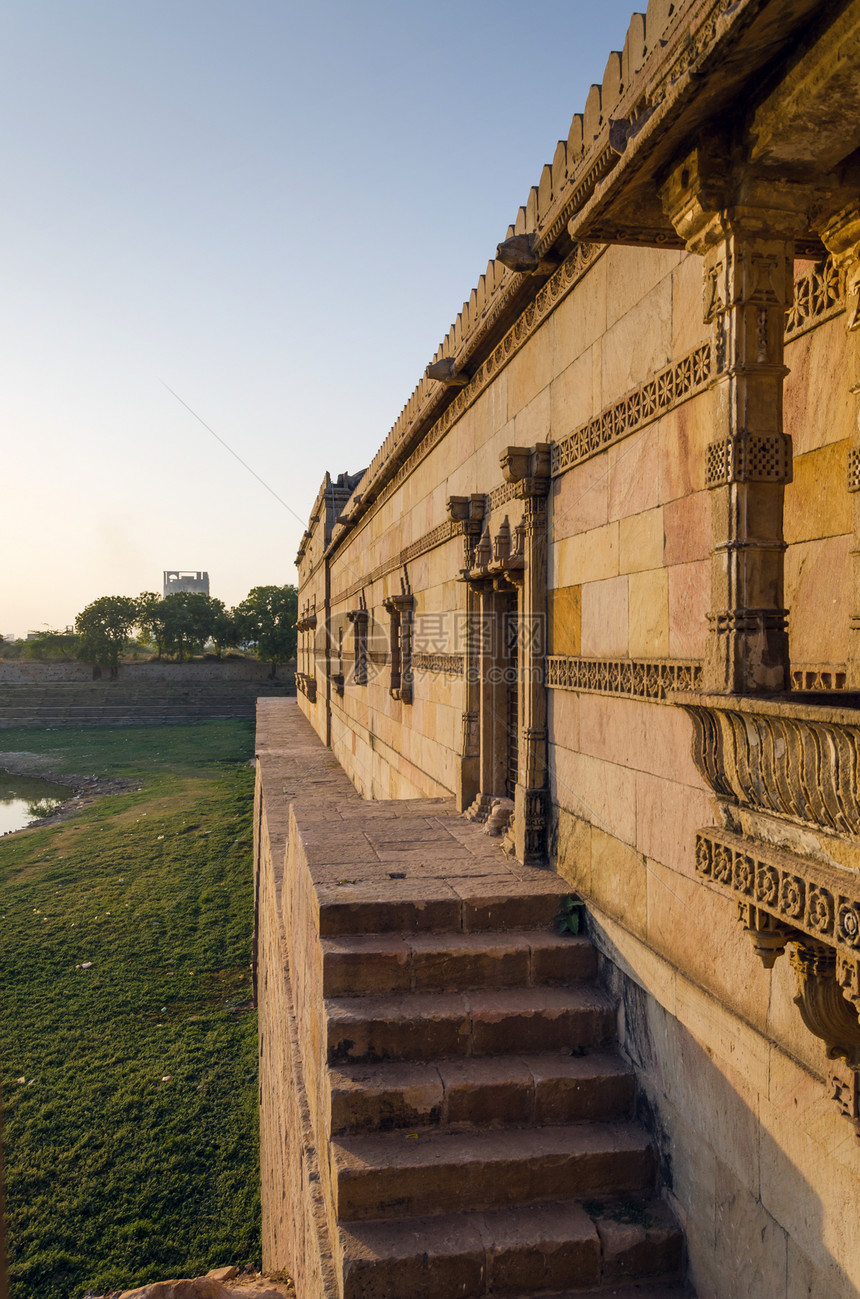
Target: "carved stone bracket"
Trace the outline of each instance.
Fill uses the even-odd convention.
[[[474,551],[482,531],[486,502],[483,494],[473,494],[469,496],[452,496],[448,498],[446,505],[449,518],[463,537],[464,553],[464,568],[468,570],[474,564]]]
[[[699,875],[730,893],[737,901],[739,918],[764,966],[770,970],[789,944],[796,983],[795,1003],[808,1030],[823,1041],[828,1060],[844,1062],[847,1070],[831,1072],[832,1093],[842,1112],[856,1124],[860,1118],[857,1072],[860,1068],[860,878],[853,872],[841,871],[759,843],[721,828],[712,827],[699,831],[696,837],[696,870]]]
[[[302,694],[312,703],[316,703],[317,687],[316,678],[305,673],[295,672],[295,678],[297,691]]]

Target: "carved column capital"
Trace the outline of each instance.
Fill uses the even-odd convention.
[[[500,454],[500,462],[505,480],[518,486],[517,496],[526,498],[547,496],[551,481],[551,446],[547,443],[538,443],[531,447],[508,446]]]
[[[850,332],[860,328],[860,200],[856,200],[831,217],[821,230],[822,241],[832,256],[834,264],[843,278],[846,301],[848,307],[847,327]]]

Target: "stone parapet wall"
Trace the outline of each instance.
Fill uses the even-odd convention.
[[[152,662],[126,663],[120,664],[118,680],[139,683],[261,681],[270,677],[270,665],[255,659],[236,659],[223,661],[176,663]],[[78,662],[34,662],[14,660],[0,660],[0,686],[16,684],[38,684],[93,681],[92,665]],[[285,681],[290,680],[290,664],[280,668],[280,676]]]
[[[687,1227],[691,1271],[700,1299],[852,1299],[860,1287],[860,1254],[848,1228],[860,1209],[860,974],[856,736],[860,729],[860,332],[860,191],[848,162],[858,150],[860,0],[688,0],[650,5],[554,160],[493,265],[339,516],[312,517],[300,569],[300,601],[311,613],[302,645],[303,711],[365,797],[404,800],[450,793],[470,820],[505,827],[505,845],[522,864],[545,860],[589,904],[652,1121],[664,1131],[664,1169]]]

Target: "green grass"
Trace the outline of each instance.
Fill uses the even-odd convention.
[[[0,841],[0,976],[3,992],[0,1033],[12,1299],[69,1299],[173,1276],[193,1275],[224,1262],[259,1261],[256,1016],[251,1009],[250,963],[253,916],[251,865],[252,723],[227,721],[168,727],[1,732],[0,749],[43,753],[55,772],[139,779],[141,790],[103,798],[67,822]]]

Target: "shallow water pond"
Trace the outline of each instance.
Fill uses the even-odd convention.
[[[39,778],[14,775],[0,770],[0,834],[21,829],[40,817],[48,815],[56,806],[70,797],[74,792],[72,787]]]

